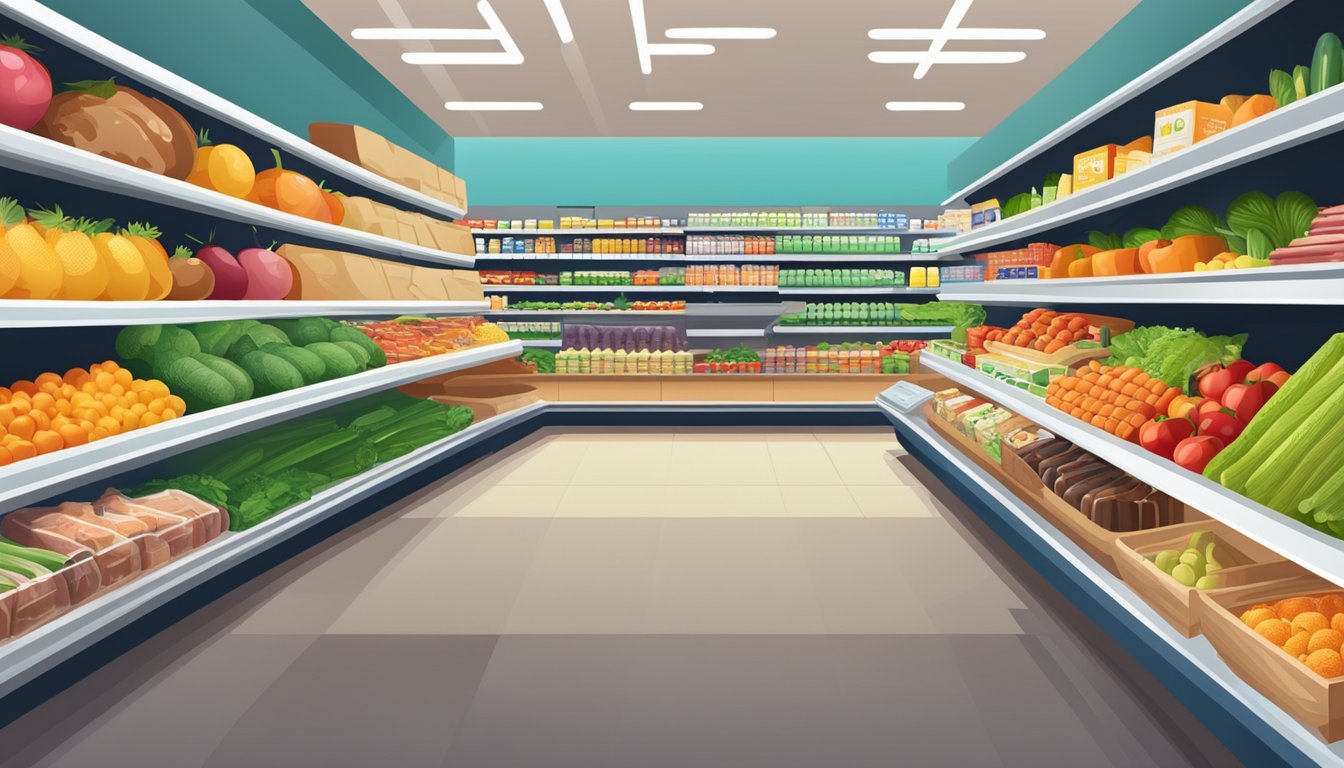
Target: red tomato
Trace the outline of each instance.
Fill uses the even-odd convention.
[[[1234,411],[1238,419],[1243,423],[1249,423],[1256,414],[1274,394],[1278,388],[1275,384],[1267,380],[1261,380],[1251,384],[1235,384],[1228,388],[1224,394],[1222,400],[1225,407]]]
[[[26,51],[35,49],[17,37],[7,36],[0,39],[0,123],[22,130],[28,130],[38,123],[47,111],[53,96],[52,82],[48,70]]]
[[[1244,424],[1230,410],[1224,409],[1218,412],[1209,414],[1201,417],[1197,425],[1199,435],[1216,437],[1225,445],[1229,444],[1238,437],[1244,428]]]
[[[1274,363],[1264,363],[1251,370],[1246,377],[1246,381],[1251,382],[1269,380],[1276,374],[1285,371],[1281,367]]]
[[[1178,444],[1183,440],[1193,435],[1196,427],[1188,418],[1168,418],[1163,415],[1145,422],[1139,431],[1139,444],[1147,450],[1170,460]]]
[[[1289,373],[1285,371],[1280,371],[1271,375],[1267,380],[1275,384],[1277,387],[1282,388],[1288,382],[1291,377]]]
[[[1198,382],[1198,390],[1202,396],[1215,400],[1220,400],[1224,391],[1233,384],[1242,383],[1254,368],[1250,362],[1243,360],[1238,360],[1223,368],[1207,374],[1200,378]]]
[[[1212,414],[1217,413],[1223,409],[1222,404],[1216,399],[1203,399],[1189,416],[1196,425],[1206,416]]]
[[[1181,441],[1176,447],[1173,454],[1173,459],[1179,466],[1196,473],[1202,473],[1207,464],[1225,447],[1225,443],[1216,437],[1205,435],[1200,435],[1187,438]]]

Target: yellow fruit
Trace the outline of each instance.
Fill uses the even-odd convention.
[[[1215,260],[1207,263],[1204,271],[1221,271],[1229,267],[1223,262]]]
[[[1309,654],[1305,662],[1308,667],[1323,677],[1330,678],[1344,675],[1344,659],[1337,650],[1321,649]]]
[[[1284,651],[1295,658],[1305,654],[1310,642],[1310,633],[1304,632],[1300,632],[1292,636],[1283,646]]]
[[[14,287],[19,277],[21,264],[17,255],[4,238],[0,237],[0,297],[5,297]]]
[[[35,221],[45,228],[45,240],[60,259],[64,273],[61,297],[68,300],[96,300],[107,287],[108,274],[106,265],[94,245],[90,235],[95,229],[95,223],[85,219],[75,220],[65,215],[57,205],[53,210],[37,209],[30,212]]]
[[[16,281],[6,298],[55,299],[61,292],[64,276],[61,260],[34,227],[22,221],[22,211],[10,198],[0,199],[0,216],[5,216],[6,230],[4,237],[6,243],[19,259],[20,267]],[[7,203],[17,209],[17,213],[5,213]],[[18,222],[10,223],[14,215],[18,215]]]
[[[105,291],[99,298],[118,301],[142,301],[150,294],[151,280],[144,256],[126,237],[105,232],[93,236],[93,243],[107,270],[107,283]]]
[[[1241,621],[1249,627],[1256,628],[1263,622],[1268,620],[1277,618],[1277,613],[1271,608],[1254,608],[1248,610],[1242,614]],[[1280,641],[1277,645],[1283,645]]]
[[[212,146],[207,131],[203,129],[197,136],[199,146],[196,153],[192,170],[186,180],[191,183],[235,197],[244,198],[252,191],[256,176],[255,167],[245,152],[231,144]]]
[[[1330,627],[1330,621],[1322,614],[1314,610],[1300,613],[1292,619],[1292,628],[1295,633],[1300,632],[1304,632],[1313,633]]]
[[[159,300],[165,298],[173,287],[173,278],[168,262],[168,254],[158,240],[161,234],[158,229],[145,223],[133,222],[121,230],[119,234],[127,238],[142,256],[150,279],[150,288],[145,298],[149,300]]]
[[[1314,598],[1308,597],[1294,597],[1278,601],[1274,606],[1279,617],[1290,621],[1300,613],[1307,611],[1315,611],[1317,608],[1317,602]]]

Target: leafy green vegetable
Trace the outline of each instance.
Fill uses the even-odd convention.
[[[941,301],[922,304],[898,304],[901,318],[909,325],[950,325],[962,328],[976,327],[984,323],[986,316],[984,308],[977,304],[948,301]]]
[[[1281,108],[1288,105],[1296,100],[1296,90],[1292,75],[1285,71],[1276,69],[1271,71],[1269,77],[1269,86],[1270,92],[1276,102],[1277,106]]]
[[[1305,236],[1319,213],[1319,209],[1315,201],[1303,193],[1294,191],[1287,191],[1280,194],[1275,200],[1276,216],[1280,234],[1285,238],[1283,246],[1295,239]]]
[[[555,357],[554,353],[548,350],[530,348],[524,350],[518,359],[524,363],[533,365],[539,374],[547,374],[555,372]]]
[[[1227,216],[1227,229],[1246,241],[1246,254],[1256,258],[1266,258],[1275,249],[1287,246],[1293,240],[1306,234],[1318,213],[1316,203],[1303,193],[1292,191],[1284,192],[1275,199],[1259,191],[1242,194],[1229,205]]]
[[[1274,242],[1269,235],[1259,229],[1252,229],[1247,231],[1245,235],[1246,244],[1246,254],[1257,259],[1268,259],[1270,254],[1275,248]]]
[[[1192,329],[1171,328],[1162,326],[1136,328],[1111,340],[1111,356],[1103,364],[1142,368],[1148,375],[1190,393],[1190,379],[1196,370],[1212,363],[1227,364],[1240,358],[1247,335],[1207,337]]]
[[[1219,230],[1224,224],[1217,214],[1207,208],[1197,205],[1192,205],[1180,209],[1173,213],[1166,224],[1162,229],[1161,236],[1166,239],[1174,239],[1181,236],[1194,235],[1213,236],[1219,234]]]
[[[1134,228],[1124,233],[1122,240],[1122,248],[1137,248],[1148,242],[1159,239],[1163,236],[1159,230],[1148,228]]]
[[[135,488],[125,491],[126,496],[137,497],[150,495],[171,489],[176,489],[184,491],[217,506],[226,507],[229,486],[209,474],[185,474],[173,478],[151,480]]]
[[[1088,232],[1088,244],[1103,251],[1108,250],[1115,250],[1124,247],[1122,238],[1118,235],[1114,233],[1106,233],[1095,230]]]

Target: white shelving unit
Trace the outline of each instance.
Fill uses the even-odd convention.
[[[1108,572],[989,473],[979,467],[930,427],[919,413],[908,413],[880,394],[876,404],[894,422],[938,453],[946,462],[978,484],[1023,527],[1046,544],[1060,563],[1072,571],[1095,592],[1103,595],[1121,609],[1129,620],[1202,673],[1219,694],[1242,705],[1289,741],[1295,749],[1320,765],[1337,764],[1344,759],[1344,743],[1329,745],[1249,685],[1230,669],[1203,635],[1188,639],[1175,631],[1170,624],[1120,579]]]
[[[561,347],[562,343],[562,339],[522,339],[520,342],[524,348],[552,348],[557,349]]]
[[[737,328],[739,329],[728,328],[726,329],[687,329],[686,334],[688,338],[764,338],[766,331],[761,329]]]
[[[1121,88],[1097,102],[1017,154],[950,196],[942,205],[949,206],[960,203],[969,195],[1037,156],[1143,93],[1221,45],[1249,29],[1279,9],[1289,4],[1293,0],[1252,0],[1216,27]]]
[[[778,292],[782,295],[904,295],[935,294],[939,293],[940,288],[914,288],[906,286],[880,286],[876,287],[818,287],[814,288],[800,287],[794,287],[780,288]]]
[[[483,285],[484,291],[500,293],[544,292],[549,293],[583,293],[606,292],[641,293],[666,293],[670,292],[689,293],[772,293],[778,292],[777,286],[742,286],[628,285]]]
[[[1212,174],[1268,156],[1344,129],[1344,88],[1338,87],[1313,95],[1202,141],[1185,150],[1106,182],[1080,191],[1064,199],[939,243],[939,252],[943,254],[962,254],[1020,240],[1203,179]]]
[[[825,326],[793,325],[775,325],[771,330],[775,334],[796,335],[816,335],[872,334],[883,334],[895,337],[900,336],[929,336],[950,334],[954,330],[954,326],[853,326],[847,325]]]
[[[51,179],[221,218],[320,240],[335,245],[351,246],[379,255],[399,257],[439,266],[470,267],[474,266],[474,255],[449,253],[379,235],[301,217],[148,171],[0,124],[0,166]]]
[[[249,134],[259,137],[268,144],[332,173],[328,180],[342,179],[441,216],[455,219],[462,217],[465,211],[461,208],[389,180],[326,151],[293,134],[118,45],[33,0],[6,0],[0,7],[0,14],[32,28],[114,71],[123,73],[178,101]]]
[[[358,397],[434,376],[517,356],[523,348],[519,342],[510,341],[383,367],[337,379],[180,417],[157,425],[0,467],[0,514],[50,497],[55,494],[204,445]]]
[[[241,319],[267,319],[317,316],[334,317],[367,317],[404,315],[449,315],[480,314],[489,309],[486,301],[235,301],[211,300],[189,301],[120,301],[0,300],[0,328],[72,327],[85,326],[117,326],[162,323],[186,323]]]
[[[1186,503],[1327,579],[1344,585],[1344,541],[1312,529],[1282,514],[1231,491],[1201,476],[1187,471],[1141,448],[1073,418],[1045,404],[1044,400],[1017,388],[990,378],[958,363],[932,355],[921,355],[921,365],[996,402],[1013,412],[1024,416],[1144,482]]]
[[[618,317],[633,316],[671,316],[678,317],[686,315],[685,311],[679,310],[625,310],[621,311],[613,310],[492,310],[479,313],[484,316],[493,318],[506,319],[517,317],[545,317],[561,315],[566,316]]]
[[[956,259],[954,254],[927,253],[853,254],[825,253],[743,254],[586,254],[534,253],[530,254],[477,252],[477,260],[515,261],[586,261],[687,263],[691,264],[717,262],[774,264],[791,263],[871,263],[880,264],[903,263],[926,263]]]
[[[174,598],[185,593],[258,554],[386,488],[414,472],[535,417],[545,409],[545,403],[535,403],[474,424],[457,433],[320,491],[307,501],[290,508],[244,532],[227,532],[212,542],[91,601],[26,634],[0,645],[0,696],[8,695],[32,679]]]
[[[807,234],[830,235],[889,235],[906,237],[929,238],[946,237],[957,233],[949,230],[918,230],[876,227],[802,227],[698,226],[687,226],[683,231],[687,234],[716,234],[720,233],[737,234]]]
[[[1088,304],[1244,304],[1267,305],[1337,305],[1344,301],[1344,263],[1322,263],[1212,272],[1039,280],[998,280],[979,283],[944,284],[939,299],[995,305]]]

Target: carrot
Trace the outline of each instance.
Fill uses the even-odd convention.
[[[1127,383],[1132,381],[1140,370],[1135,368],[1123,368],[1119,374],[1119,378]]]

